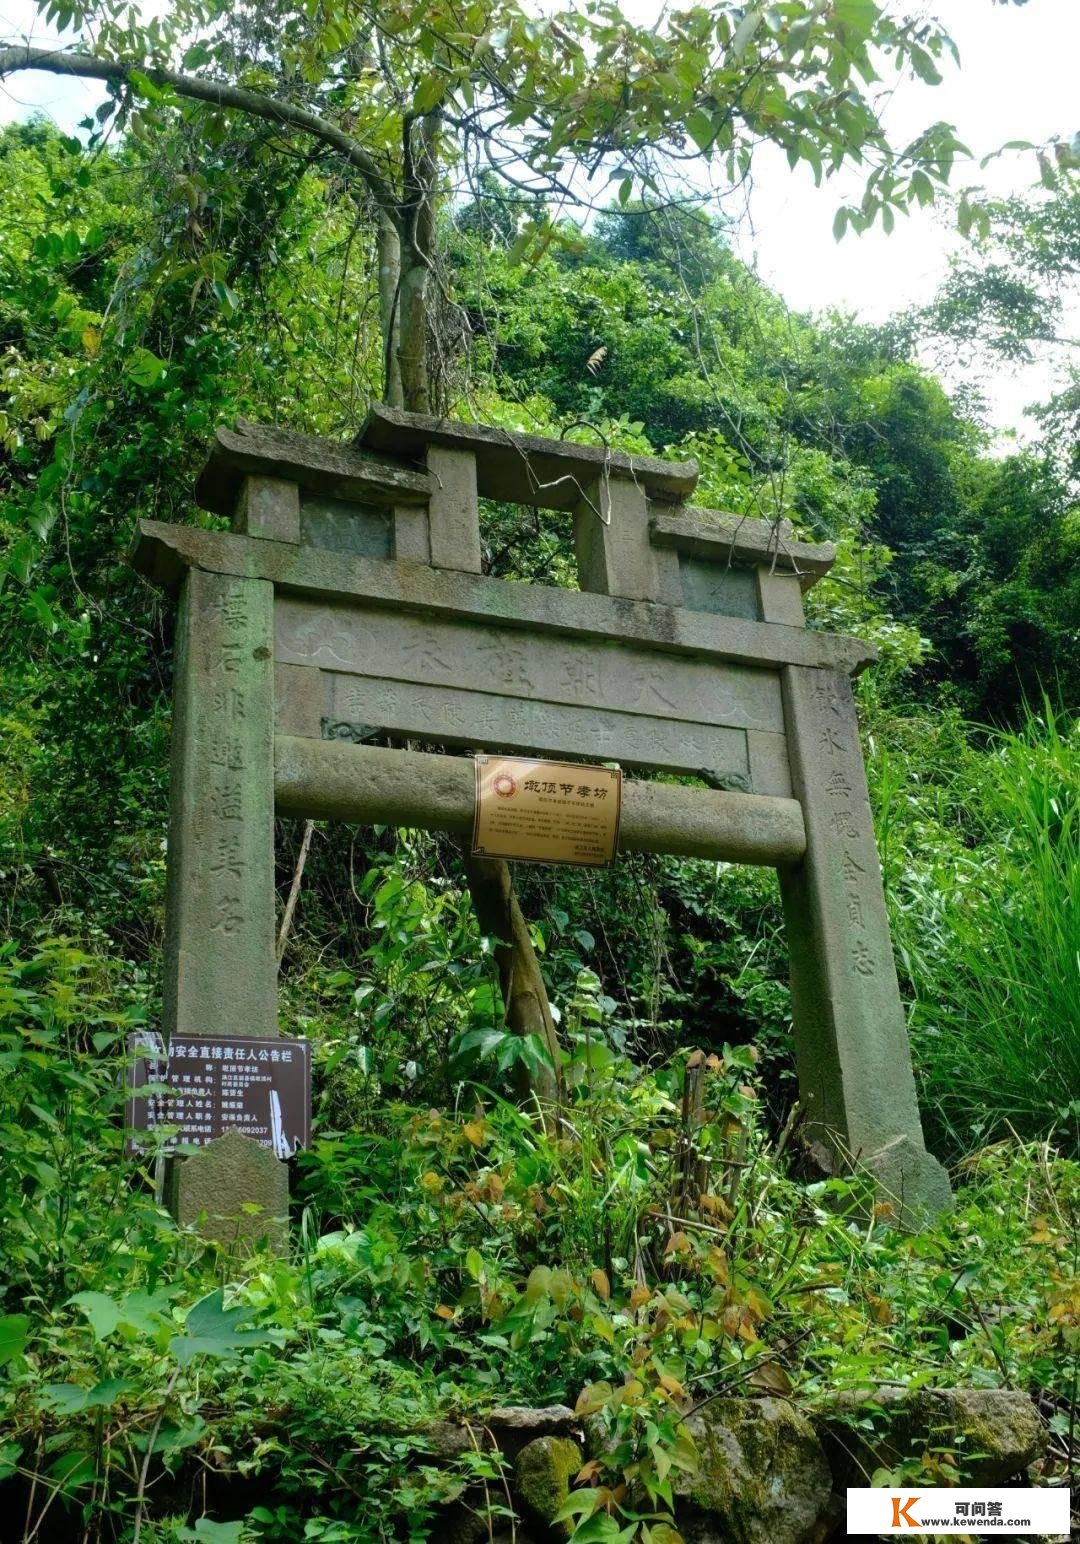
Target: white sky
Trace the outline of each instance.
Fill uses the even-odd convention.
[[[958,43],[962,68],[945,67],[945,83],[936,88],[905,82],[892,100],[888,122],[894,135],[908,138],[935,118],[952,122],[975,156],[971,168],[958,168],[957,185],[985,181],[995,193],[1028,189],[1038,177],[1033,155],[1012,153],[980,172],[978,160],[1014,138],[1039,142],[1080,130],[1080,0],[1030,0],[1023,6],[995,5],[989,0],[936,0],[932,8]],[[838,203],[857,196],[858,178],[838,180],[818,190],[807,171],[790,172],[782,155],[760,155],[738,250],[794,307],[815,312],[837,306],[873,322],[931,297],[959,240],[937,211],[917,211],[888,237],[879,231],[835,243],[831,225]],[[103,98],[100,86],[27,73],[0,86],[0,124],[41,109],[68,130]],[[999,429],[1024,429],[1024,407],[1050,394],[1061,362],[1049,355],[1028,369],[1004,368],[991,385],[991,417]],[[0,0],[0,42],[28,36],[41,45],[56,41],[29,0]],[[628,0],[635,11],[652,7],[648,0]]]

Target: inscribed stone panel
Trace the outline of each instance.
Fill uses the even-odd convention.
[[[739,665],[722,665],[636,646],[515,629],[455,622],[351,606],[322,606],[294,598],[278,598],[275,607],[275,659],[282,664],[308,665],[377,678],[491,693],[511,697],[734,728],[784,733],[779,672]]]
[[[311,545],[367,557],[386,559],[392,556],[393,539],[391,511],[384,507],[372,506],[305,492],[300,503],[300,520],[301,540]]]
[[[697,559],[680,553],[679,566],[681,575],[683,604],[693,609],[757,620],[760,616],[754,572],[750,569]]]
[[[573,758],[594,757],[635,767],[698,774],[704,770],[723,785],[750,791],[747,731],[587,707],[580,707],[340,673],[329,673],[333,721],[376,727],[400,735],[467,747]],[[753,791],[773,792],[770,786]]]

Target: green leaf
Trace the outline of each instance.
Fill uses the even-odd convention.
[[[240,298],[229,286],[219,279],[215,279],[213,286],[215,297],[223,314],[230,319],[240,308]]]
[[[22,1352],[28,1336],[29,1318],[26,1314],[13,1314],[0,1317],[0,1367]]]
[[[97,1340],[101,1341],[114,1332],[121,1320],[121,1306],[116,1300],[104,1293],[92,1291],[85,1291],[75,1295],[68,1301],[83,1309]]]
[[[840,26],[865,38],[869,37],[880,16],[880,9],[875,0],[834,0],[833,11],[833,25]]]
[[[139,347],[133,350],[125,366],[125,372],[136,384],[150,390],[157,385],[166,373],[167,365],[147,348]]]
[[[509,267],[519,266],[536,237],[537,231],[536,221],[528,221],[516,237],[507,254],[507,263]]]
[[[122,1395],[135,1392],[139,1386],[132,1379],[112,1378],[101,1381],[92,1388],[87,1395],[84,1408],[111,1408]]]
[[[926,206],[933,203],[935,195],[932,182],[925,172],[918,170],[911,175],[911,190],[921,206]]]
[[[477,1059],[481,1060],[497,1051],[504,1041],[510,1038],[507,1031],[488,1027],[466,1031],[457,1041],[454,1050],[454,1058],[466,1057],[466,1053],[470,1053]]]
[[[841,240],[846,233],[849,222],[849,212],[847,208],[843,206],[837,210],[833,223],[833,233],[834,237],[837,241]]]
[[[185,1541],[201,1541],[201,1544],[242,1544],[244,1529],[243,1521],[216,1522],[206,1516],[198,1520],[193,1528],[182,1527],[179,1533],[179,1538]]]
[[[741,59],[762,21],[762,13],[760,8],[755,7],[748,10],[736,28],[732,41],[732,51],[737,59]]]
[[[96,1466],[93,1455],[81,1452],[70,1452],[62,1455],[50,1465],[47,1472],[56,1483],[56,1487],[61,1495],[67,1495],[71,1491],[89,1483],[95,1478]]]
[[[79,1413],[86,1407],[88,1395],[86,1390],[77,1385],[68,1383],[46,1385],[41,1394],[41,1404],[47,1409],[62,1416],[69,1416]]]
[[[186,1334],[174,1336],[170,1343],[170,1349],[181,1365],[187,1366],[197,1356],[229,1357],[274,1339],[268,1332],[258,1331],[239,1332],[255,1316],[256,1310],[250,1307],[224,1308],[224,1291],[220,1288],[197,1302],[188,1312],[185,1322]]]
[[[700,152],[707,155],[717,135],[712,116],[702,109],[696,108],[686,117],[686,129]]]
[[[419,115],[429,112],[441,102],[446,93],[448,83],[446,77],[440,73],[434,73],[421,81],[414,95],[411,110]]]

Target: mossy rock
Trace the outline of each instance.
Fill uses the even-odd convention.
[[[928,1446],[952,1448],[967,1481],[975,1485],[996,1485],[1019,1474],[1045,1454],[1048,1434],[1045,1423],[1029,1397],[1020,1391],[997,1389],[925,1389],[920,1390],[909,1400],[908,1430],[919,1434]]]
[[[818,1420],[838,1490],[849,1485],[866,1485],[877,1468],[890,1469],[929,1450],[954,1453],[964,1482],[984,1486],[997,1485],[1019,1474],[1045,1454],[1048,1434],[1042,1419],[1029,1397],[1020,1391],[997,1389],[921,1388],[912,1392],[897,1384],[840,1392]]]
[[[770,1398],[731,1398],[714,1400],[687,1424],[699,1451],[700,1464],[696,1474],[680,1476],[676,1485],[678,1526],[689,1544],[810,1544],[824,1536],[829,1522],[832,1479],[824,1451],[808,1419],[787,1402]]]
[[[571,1481],[582,1465],[583,1456],[578,1443],[568,1438],[546,1435],[528,1442],[515,1457],[513,1469],[513,1493],[515,1501],[527,1523],[553,1538],[569,1538],[572,1528],[566,1523],[554,1523],[555,1516],[568,1497]]]

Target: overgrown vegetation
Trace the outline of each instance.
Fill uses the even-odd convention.
[[[609,875],[525,871],[517,877],[567,1057],[568,1130],[552,1134],[509,1100],[516,1064],[539,1049],[505,1030],[489,940],[480,937],[454,848],[416,832],[317,830],[282,974],[282,1024],[313,1039],[317,1138],[298,1164],[293,1254],[237,1260],[177,1231],[155,1201],[154,1166],[124,1153],[116,1072],[127,1031],[157,1018],[172,619],[121,561],[137,517],[203,522],[188,494],[214,423],[240,416],[345,436],[382,383],[374,219],[325,166],[281,156],[265,128],[219,113],[212,139],[163,109],[113,148],[86,149],[36,122],[0,135],[0,476],[0,827],[4,944],[0,957],[1,1476],[21,1538],[422,1541],[455,1500],[498,1520],[507,1502],[496,1463],[483,1448],[447,1462],[430,1430],[448,1412],[481,1422],[491,1403],[565,1401],[608,1424],[610,1457],[578,1487],[579,1538],[666,1538],[673,1468],[693,1463],[679,1414],[727,1386],[790,1394],[811,1408],[876,1381],[1003,1384],[1032,1391],[1051,1416],[1058,1471],[1072,1460],[1080,1322],[1077,1281],[1080,1090],[1080,540],[1068,393],[1046,409],[1047,443],[999,457],[977,419],[915,361],[918,328],[972,327],[970,272],[933,315],[879,328],[795,316],[746,269],[701,214],[645,212],[628,199],[587,229],[538,221],[522,259],[523,208],[490,181],[444,212],[438,234],[450,297],[438,321],[452,405],[491,422],[555,434],[582,419],[615,446],[699,457],[702,503],[792,520],[840,550],[835,573],[811,594],[812,623],[874,638],[884,661],[860,687],[879,843],[931,1143],[955,1167],[958,1211],[930,1234],[909,1238],[850,1180],[815,1180],[798,1140],[779,905],[772,875],[682,859],[626,859]],[[490,571],[568,583],[569,529],[496,508],[484,530]],[[1080,191],[1066,169],[1039,217],[1013,208],[1004,238],[1011,263],[1074,226]],[[965,1472],[963,1452],[912,1454],[902,1477],[946,1483]],[[706,1057],[705,1121],[688,1129],[681,1098],[691,1053]],[[278,878],[287,888],[301,833],[281,824]]]

